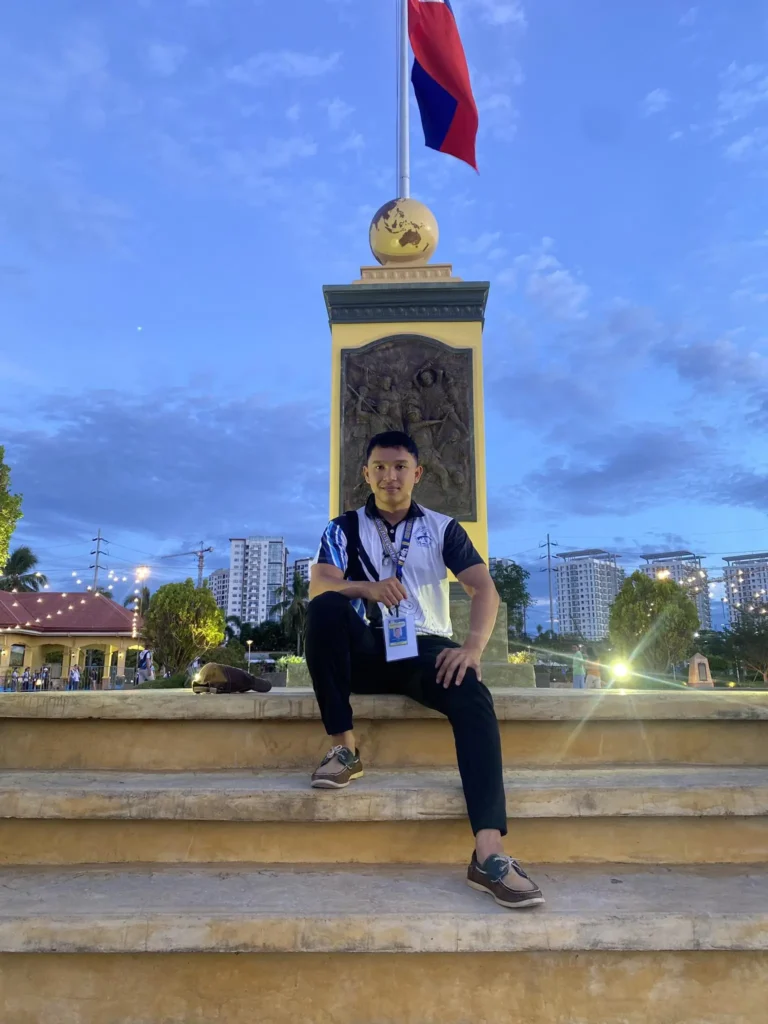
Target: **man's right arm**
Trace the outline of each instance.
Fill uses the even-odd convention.
[[[318,563],[311,566],[309,593],[310,600],[326,592],[337,592],[351,600],[359,598],[369,600],[369,583],[345,580],[343,571],[334,565]]]
[[[343,572],[335,566],[318,562],[311,569],[309,594],[310,600],[326,592],[336,592],[351,600],[360,598],[364,600],[382,604],[389,609],[394,607],[407,598],[407,593],[403,585],[394,577],[379,581],[345,581]]]
[[[309,595],[310,601],[326,592],[336,592],[351,600],[358,599],[380,603],[391,608],[408,598],[405,589],[395,578],[376,582],[368,581],[353,581],[345,579],[348,562],[346,534],[338,521],[331,521],[322,537],[316,563],[311,567]]]

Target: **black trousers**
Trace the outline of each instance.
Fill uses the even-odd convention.
[[[350,694],[402,694],[446,715],[453,728],[458,764],[473,834],[483,829],[497,829],[505,836],[507,826],[500,737],[491,694],[473,670],[468,670],[461,685],[445,688],[436,682],[436,658],[442,649],[459,646],[451,640],[435,636],[418,636],[418,658],[386,663],[382,630],[368,625],[359,617],[349,600],[338,593],[326,592],[309,603],[306,638],[306,658],[324,725],[329,735],[337,735],[353,729]]]

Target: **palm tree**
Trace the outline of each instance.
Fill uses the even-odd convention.
[[[227,640],[236,640],[241,638],[243,627],[242,619],[239,616],[231,615],[226,617],[225,635]]]
[[[278,587],[278,594],[282,594],[283,600],[274,605],[270,610],[270,614],[281,613],[281,620],[283,627],[289,635],[295,634],[297,654],[301,654],[303,650],[306,625],[307,609],[309,601],[309,583],[297,571],[294,575],[292,587]]]
[[[15,549],[9,556],[7,561],[0,574],[0,591],[37,592],[48,583],[47,577],[41,573],[33,570],[38,563],[38,558],[27,545]]]
[[[124,602],[124,606],[133,610],[138,602],[138,606],[137,610],[140,616],[145,616],[148,610],[151,598],[151,593],[149,587],[143,585],[139,594],[132,594],[125,598]]]

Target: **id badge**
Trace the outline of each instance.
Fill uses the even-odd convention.
[[[383,619],[386,661],[392,662],[415,657],[419,654],[416,637],[415,616],[412,612],[393,616],[385,615]]]

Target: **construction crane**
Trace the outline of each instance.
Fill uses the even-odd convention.
[[[214,548],[212,546],[206,547],[202,546],[205,542],[201,541],[200,546],[197,550],[174,554],[173,555],[161,556],[165,559],[190,556],[196,556],[198,560],[198,573],[197,588],[201,589],[203,586],[205,553],[213,552]]]

